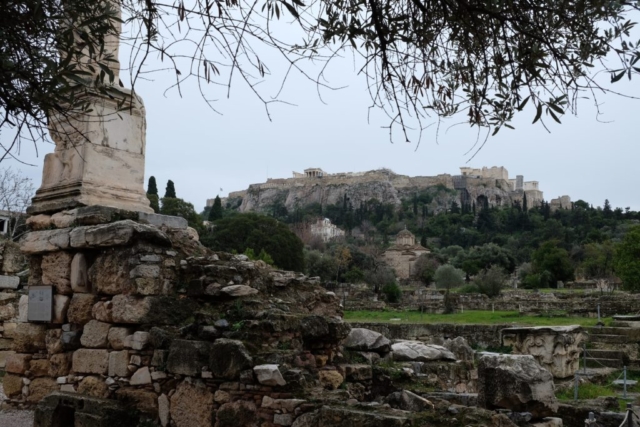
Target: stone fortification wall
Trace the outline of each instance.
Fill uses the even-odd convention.
[[[22,273],[27,269],[26,259],[19,250],[19,245],[9,240],[0,241],[0,371],[4,370],[7,357],[12,354],[13,332],[16,328],[17,322],[21,320],[19,317],[19,306],[21,300],[24,303],[26,296],[23,288],[24,276]]]
[[[302,274],[274,270],[261,262],[251,262],[244,256],[210,252],[193,239],[182,219],[93,207],[31,218],[32,230],[22,242],[22,250],[32,259],[29,286],[51,286],[53,292],[52,321],[25,322],[34,306],[21,305],[11,336],[13,353],[7,356],[4,392],[13,404],[36,403],[53,391],[66,391],[123,401],[164,426],[171,424],[177,427],[251,425],[255,422],[289,426],[297,416],[317,408],[317,404],[293,397],[293,393],[328,378],[337,388],[348,375],[335,364],[339,343],[350,330],[340,319],[339,299]]]

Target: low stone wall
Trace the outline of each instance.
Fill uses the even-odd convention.
[[[17,322],[26,321],[26,317],[20,317],[19,302],[26,304],[26,296],[23,287],[22,278],[18,275],[26,269],[26,259],[20,251],[18,244],[5,240],[0,242],[0,371],[4,370],[7,356],[14,353],[11,349],[13,341],[13,332],[16,328]]]
[[[404,324],[382,323],[361,323],[355,322],[349,324],[353,328],[364,328],[376,331],[391,339],[418,340],[430,343],[440,343],[449,338],[461,337],[465,338],[471,347],[484,348],[497,348],[501,346],[500,332],[502,329],[511,327],[511,324],[491,325],[438,324]]]

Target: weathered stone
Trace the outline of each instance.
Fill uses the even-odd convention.
[[[158,416],[158,408],[157,395],[152,391],[141,389],[121,389],[116,392],[117,399],[129,405],[132,404],[135,408],[143,413],[155,418]]]
[[[133,293],[137,295],[143,295],[147,296],[156,295],[160,295],[164,293],[164,280],[157,278],[146,278],[141,277],[133,279]]]
[[[74,426],[92,427],[137,426],[139,421],[136,414],[114,400],[96,398],[85,395],[60,392],[56,392],[42,399],[35,411],[34,427],[53,427],[62,426],[69,427]],[[64,384],[63,388],[69,386],[71,392],[74,386]]]
[[[96,320],[101,321],[99,322],[113,323],[112,310],[112,301],[99,301],[92,307],[92,317]]]
[[[130,271],[129,275],[131,279],[138,278],[158,278],[160,275],[160,266],[153,264],[141,264],[136,266]]]
[[[346,365],[341,365],[340,367],[344,374],[343,376],[350,381],[364,381],[372,379],[373,374],[371,365],[365,364],[348,364]]]
[[[13,350],[19,353],[35,353],[41,350],[46,350],[46,326],[42,324],[26,323],[18,323],[13,338]]]
[[[176,374],[191,376],[199,376],[202,368],[209,365],[209,360],[212,344],[209,342],[201,341],[179,340],[174,340],[171,344],[167,361],[167,371]]]
[[[84,327],[81,339],[82,346],[90,348],[106,348],[108,344],[108,334],[111,324],[102,322],[95,320],[90,320]]]
[[[153,327],[149,330],[150,340],[151,344],[153,348],[158,349],[169,349],[172,339],[171,334],[165,330],[157,327]]]
[[[227,391],[221,390],[217,390],[214,394],[214,400],[216,403],[223,404],[228,402],[231,400],[231,396]],[[266,395],[263,399],[268,397]]]
[[[138,369],[132,376],[130,380],[130,385],[134,386],[139,385],[144,385],[151,384],[151,378],[149,370],[149,367],[145,366]]]
[[[426,399],[408,390],[403,390],[390,394],[384,401],[394,408],[414,412],[420,412],[434,409],[434,405]]]
[[[196,229],[195,229],[191,227],[187,227],[186,232],[188,236],[191,240],[198,241],[199,241],[199,235]]]
[[[133,331],[131,328],[117,327],[113,327],[109,329],[108,336],[108,341],[110,347],[116,350],[121,350],[125,348],[124,346],[127,336],[132,335]]]
[[[6,304],[8,305],[0,306],[0,322],[8,321],[14,317],[15,317],[15,308],[10,304]]]
[[[23,253],[31,255],[63,250],[69,248],[69,229],[61,229],[59,230],[52,230],[32,231],[24,236],[20,243],[20,248]]]
[[[109,295],[118,295],[124,293],[128,293],[132,288],[132,282],[129,276],[128,266],[129,252],[113,250],[104,252],[97,257],[88,271],[88,279],[94,289],[97,293]]]
[[[292,414],[274,414],[274,424],[284,426],[291,426],[293,422],[293,419]]]
[[[170,413],[172,421],[178,427],[211,426],[213,419],[213,394],[201,383],[192,384],[188,382],[184,381],[177,386],[176,391],[171,397]]]
[[[132,343],[131,348],[135,350],[143,350],[148,344],[150,340],[150,335],[148,332],[140,331],[136,331],[132,336]]]
[[[586,338],[582,328],[577,325],[571,326],[541,327],[523,327],[502,329],[501,333],[503,346],[511,346],[513,354],[531,354],[541,366],[550,371],[555,378],[564,378],[573,377],[579,366],[580,357],[582,350],[582,344]]]
[[[121,351],[113,351],[109,353],[109,360],[108,375],[111,377],[127,377],[131,374],[128,369],[129,361],[129,353],[126,349]]]
[[[409,418],[409,414],[405,415],[397,414],[387,414],[368,411],[357,410],[349,408],[341,407],[323,406],[315,417],[309,417],[310,419],[304,420],[308,426],[321,427],[403,427],[410,425]],[[306,424],[298,424],[297,419],[292,426],[297,427],[302,427]]]
[[[52,221],[51,216],[43,214],[34,215],[27,218],[26,223],[29,229],[34,231],[41,230],[45,230],[51,227]]]
[[[77,349],[81,346],[80,340],[81,336],[81,331],[62,331],[61,340],[63,351],[69,351]]]
[[[489,353],[483,353],[479,359],[478,368],[478,405],[490,409],[508,409],[518,412],[530,412],[536,418],[548,416],[557,411],[558,405],[554,393],[553,377],[550,372],[539,366],[531,355],[512,355]]]
[[[249,369],[252,365],[252,358],[241,341],[221,338],[212,343],[209,359],[209,366],[214,375],[219,378],[232,379],[236,378],[242,370]]]
[[[14,276],[0,275],[0,289],[17,289],[20,283],[20,279],[18,276]]]
[[[53,392],[58,391],[59,387],[56,381],[51,378],[45,377],[43,378],[34,378],[29,385],[29,394],[27,397],[27,401],[31,403],[35,403],[39,402],[46,396]]]
[[[10,398],[14,397],[21,394],[23,385],[22,378],[21,376],[17,375],[10,374],[6,374],[3,378],[3,382],[2,383],[4,391],[4,394]]]
[[[249,286],[243,285],[232,285],[221,288],[221,292],[233,297],[238,297],[254,295],[258,293],[258,290]]]
[[[72,210],[63,211],[55,213],[51,217],[51,221],[56,228],[67,228],[73,226],[76,220],[77,210]]]
[[[181,217],[174,216],[164,215],[153,213],[146,213],[140,212],[138,218],[140,222],[149,224],[158,227],[164,227],[178,229],[187,229],[188,225],[187,220]]]
[[[62,324],[66,322],[67,318],[67,312],[70,304],[71,298],[66,295],[57,294],[53,296],[53,314],[52,323],[58,324]]]
[[[80,349],[73,352],[72,367],[73,372],[80,374],[107,374],[108,370],[108,364],[109,356],[107,350],[87,349]]]
[[[107,384],[101,379],[97,377],[93,376],[87,376],[79,383],[77,390],[78,393],[94,397],[103,398],[109,397],[110,392]]]
[[[98,296],[91,294],[85,294],[77,293],[72,296],[67,313],[67,318],[70,323],[83,325],[92,320],[92,309],[97,300]]]
[[[32,357],[30,354],[13,353],[8,356],[6,360],[5,368],[6,372],[21,375],[25,373],[29,368],[29,363]]]
[[[169,413],[170,409],[168,397],[164,393],[158,397],[158,413],[160,421],[162,427],[166,427],[169,423]]]
[[[234,402],[226,403],[221,406],[216,413],[216,422],[215,427],[235,427],[240,426],[253,427],[257,427],[258,418],[256,412],[257,408],[253,402],[239,400]]]
[[[28,295],[23,295],[20,297],[19,304],[19,315],[17,320],[21,323],[25,323],[28,322],[28,309],[29,299]]]
[[[166,235],[156,227],[138,223],[131,220],[124,220],[107,224],[94,226],[78,227],[72,230],[70,234],[70,246],[76,248],[94,248],[120,246],[131,244],[134,239],[139,239],[147,242],[165,246],[170,246],[170,241]]]
[[[261,407],[262,408],[277,410],[284,410],[287,412],[294,412],[295,408],[307,401],[300,399],[274,399],[269,396],[265,395],[262,400]]]
[[[70,282],[70,276],[72,256],[69,252],[61,251],[43,255],[42,260],[42,283],[45,285],[50,285],[54,286],[57,294],[69,295],[72,294],[72,290]]]
[[[380,333],[363,328],[352,328],[347,337],[342,343],[345,348],[349,350],[360,351],[368,351],[382,353],[387,353],[390,349],[390,341]]]
[[[147,297],[141,298],[123,295],[117,295],[112,299],[113,307],[112,314],[114,322],[119,323],[132,323],[130,324],[142,323],[149,313],[151,306],[151,300]]]
[[[344,379],[342,375],[338,372],[334,370],[323,370],[318,372],[320,384],[325,388],[332,390],[336,389],[343,383]]]
[[[304,340],[310,343],[317,343],[318,341],[337,342],[341,341],[348,336],[349,332],[351,329],[349,325],[341,320],[325,316],[315,315],[305,317],[301,321],[301,330]]]
[[[49,377],[59,377],[68,375],[70,371],[72,359],[72,353],[61,353],[50,356],[49,361]]]
[[[13,351],[4,350],[0,351],[0,369],[5,369],[6,367],[7,358],[16,353]]]
[[[416,341],[402,341],[392,345],[391,348],[394,360],[399,361],[418,361],[425,362],[437,360],[446,360],[455,361],[456,359],[454,354],[445,348],[446,347],[430,344],[426,344]]]
[[[29,370],[32,377],[41,377],[49,375],[50,368],[50,364],[49,360],[45,359],[35,359],[31,361],[29,366]]]
[[[91,292],[91,289],[88,277],[88,270],[86,256],[82,253],[76,253],[72,260],[70,270],[70,284],[74,293],[87,293]]]
[[[271,386],[283,386],[287,383],[282,376],[278,368],[278,365],[272,364],[267,364],[265,365],[259,365],[254,367],[253,370],[259,383],[264,385]]]

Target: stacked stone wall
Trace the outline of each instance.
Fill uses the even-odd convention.
[[[18,321],[26,321],[26,319],[21,319],[19,315],[20,311],[19,308],[20,302],[26,303],[26,298],[22,284],[24,280],[24,271],[27,267],[25,258],[20,251],[17,244],[8,240],[0,241],[0,371],[4,370],[7,357],[12,354],[13,334]]]

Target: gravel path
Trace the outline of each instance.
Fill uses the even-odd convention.
[[[32,427],[34,420],[34,412],[29,410],[0,410],[0,426],[17,427]],[[0,404],[6,399],[6,397],[3,391],[2,383],[0,381]]]

